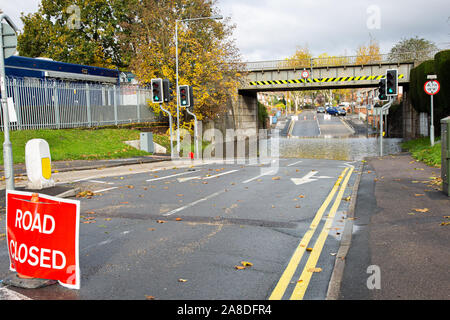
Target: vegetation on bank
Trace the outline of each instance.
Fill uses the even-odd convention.
[[[89,160],[125,158],[149,155],[149,153],[134,148],[124,143],[124,141],[136,140],[140,140],[140,131],[131,129],[70,129],[52,130],[48,129],[36,130],[10,131],[10,138],[12,145],[14,163],[25,163],[25,146],[28,141],[32,139],[39,138],[46,140],[49,144],[52,161],[65,160]],[[170,142],[167,136],[153,134],[154,141],[170,150]],[[0,136],[0,148],[3,153],[3,145],[4,137],[2,133]],[[3,157],[1,157],[0,164],[3,164]]]
[[[432,146],[431,146],[430,142],[430,138],[421,138],[413,140],[407,141],[402,144],[402,147],[411,153],[413,158],[426,164],[430,166],[437,167],[441,167],[441,143],[439,142]]]

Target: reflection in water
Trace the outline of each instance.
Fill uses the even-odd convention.
[[[368,156],[379,156],[379,142],[378,138],[368,138],[364,137],[338,138],[313,138],[291,139],[280,138],[280,143],[279,147],[280,157],[285,158],[307,158],[341,160],[361,160]],[[401,145],[402,139],[386,138],[383,141],[384,155],[398,153],[402,151]]]

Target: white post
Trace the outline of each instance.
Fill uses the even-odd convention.
[[[434,118],[433,101],[433,95],[431,95],[431,119],[430,134],[431,146],[434,146],[435,142],[434,135]]]

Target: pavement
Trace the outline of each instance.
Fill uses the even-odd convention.
[[[448,275],[450,260],[450,252],[447,247],[450,240],[449,224],[450,208],[450,198],[440,190],[440,169],[429,167],[414,160],[407,152],[395,155],[367,158],[361,176],[352,217],[348,220],[354,224],[342,237],[347,239],[347,251],[340,259],[342,278],[338,279],[340,286],[340,293],[331,297],[343,300],[414,300],[418,299],[431,300],[448,300],[450,296],[450,279]],[[341,264],[346,264],[343,272]]]

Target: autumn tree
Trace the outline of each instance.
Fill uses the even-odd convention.
[[[239,62],[241,58],[232,38],[233,26],[229,25],[229,20],[219,21],[208,19],[196,20],[198,21],[178,22],[179,85],[193,85],[195,100],[195,112],[199,119],[213,119],[226,110],[230,98],[237,97],[240,72],[243,69]],[[141,0],[137,6],[131,3],[128,11],[128,22],[122,25],[130,37],[126,36],[126,40],[122,41],[125,50],[133,56],[130,67],[142,84],[149,84],[152,78],[162,78],[169,79],[172,84],[176,84],[176,64],[175,21],[183,19],[214,16],[218,14],[214,0]],[[167,106],[172,115],[176,115],[176,99]],[[158,104],[150,104],[156,113],[161,112]]]
[[[382,58],[381,54],[380,53],[380,48],[379,44],[376,40],[372,39],[370,39],[369,43],[366,45],[360,45],[357,49],[357,54],[355,62],[355,64],[360,65],[381,62]]]
[[[124,56],[118,41],[118,34],[123,32],[120,26],[126,18],[125,9],[129,0],[41,0],[38,11],[21,17],[24,26],[23,31],[18,37],[18,51],[21,56],[34,57],[47,57],[58,61],[82,64],[103,67],[125,69],[129,63],[129,57]]]

